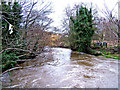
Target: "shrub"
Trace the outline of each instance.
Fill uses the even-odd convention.
[[[15,66],[16,62],[15,60],[19,58],[18,57],[15,53],[16,52],[6,51],[2,54],[2,65],[0,67],[2,67],[2,71],[4,71],[8,69],[13,68]]]

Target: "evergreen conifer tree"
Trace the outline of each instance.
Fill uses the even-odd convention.
[[[76,16],[74,17],[70,17],[70,19],[73,25],[72,26],[72,30],[71,28],[72,34],[73,35],[71,35],[74,40],[72,44],[73,44],[75,48],[79,51],[85,52],[89,52],[91,44],[91,40],[94,33],[93,22],[92,9],[90,9],[92,8],[88,9],[85,7],[81,6],[79,9],[79,10],[76,11]]]

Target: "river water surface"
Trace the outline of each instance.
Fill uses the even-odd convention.
[[[73,52],[69,49],[61,48],[45,48],[45,52],[40,55],[45,57],[44,59],[45,61],[41,63],[41,58],[37,57],[37,59],[31,61],[26,63],[21,64],[21,66],[36,64],[36,66],[34,67],[16,70],[13,71],[9,74],[7,73],[2,76],[3,87],[16,88],[118,88],[118,60],[113,59],[109,59],[101,56],[97,57],[95,56],[82,53],[79,53]]]

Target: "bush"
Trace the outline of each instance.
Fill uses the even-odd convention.
[[[94,48],[100,48],[100,46],[98,44],[94,43],[93,44]]]
[[[19,59],[15,52],[7,51],[5,51],[2,55],[2,65],[0,67],[2,67],[2,71],[4,71],[8,69],[13,68],[15,66],[16,62],[15,60]]]

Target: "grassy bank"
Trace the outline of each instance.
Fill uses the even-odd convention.
[[[103,50],[99,50],[105,55],[101,55],[101,56],[105,56],[107,58],[117,59],[120,60],[120,57],[118,53],[112,53],[106,50],[102,51]]]
[[[110,58],[120,60],[120,55],[118,51],[118,47],[109,47],[105,48],[95,47],[97,48],[92,48],[91,53],[92,54],[98,56],[105,56],[106,58]]]

